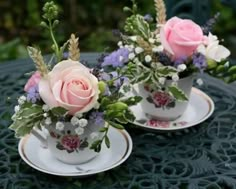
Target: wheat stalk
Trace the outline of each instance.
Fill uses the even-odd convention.
[[[160,29],[160,25],[165,24],[166,20],[166,9],[165,5],[164,0],[154,0],[155,7],[156,11],[156,18],[157,26],[156,24],[157,29],[157,33],[158,33]]]
[[[39,72],[40,72],[41,76],[43,76],[47,75],[49,71],[48,70],[47,66],[44,61],[43,58],[43,57],[40,50],[33,47],[28,46],[27,48],[29,56],[30,56],[35,64],[36,67]]]
[[[79,46],[79,38],[76,38],[74,34],[71,34],[71,38],[69,40],[69,58],[75,61],[78,61],[80,58],[80,50],[78,46]]]

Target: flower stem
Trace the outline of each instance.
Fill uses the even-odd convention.
[[[61,59],[61,52],[60,51],[57,43],[53,32],[51,20],[49,20],[49,29],[52,40],[54,44],[54,49],[57,59],[58,63]]]

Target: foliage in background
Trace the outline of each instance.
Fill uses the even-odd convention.
[[[80,36],[80,46],[83,51],[103,51],[108,46],[115,48],[117,39],[112,35],[112,29],[121,28],[124,24],[125,19],[127,15],[122,10],[123,7],[131,4],[130,0],[125,0],[121,1],[115,0],[101,0],[90,2],[92,1],[80,0],[69,0],[65,1],[61,0],[54,0],[64,11],[61,15],[62,22],[57,34],[59,43],[63,41],[69,37],[71,31]],[[0,1],[0,8],[1,12],[0,23],[0,61],[19,58],[27,56],[25,46],[28,45],[38,44],[44,52],[49,52],[51,48],[48,34],[39,29],[41,11],[40,9],[47,0],[22,0],[19,4],[19,0],[10,0],[6,1]],[[212,14],[213,15],[217,12],[222,12],[219,21],[215,27],[215,32],[219,37],[225,39],[226,46],[230,47],[231,52],[235,49],[236,39],[235,33],[236,31],[236,24],[234,20],[236,19],[236,11],[229,7],[222,5],[219,0],[211,0]],[[138,1],[141,14],[151,13],[154,16],[153,0],[142,1]],[[236,53],[234,50],[234,57]],[[114,49],[108,49],[109,51]]]

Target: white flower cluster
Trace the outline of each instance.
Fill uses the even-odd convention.
[[[75,133],[79,135],[82,135],[84,132],[84,127],[86,127],[88,123],[88,120],[83,118],[81,119],[80,119],[75,116],[74,115],[71,119],[71,124],[76,127],[75,129]]]

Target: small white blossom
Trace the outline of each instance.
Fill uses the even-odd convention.
[[[99,101],[98,103],[97,101],[94,105],[94,109],[99,109],[100,105]]]
[[[80,118],[84,115],[83,114],[79,112],[76,112],[74,115],[75,117]]]
[[[120,47],[124,46],[123,45],[122,41],[119,41],[117,45]]]
[[[135,42],[136,40],[137,42],[137,36],[131,36],[130,39]]]
[[[83,118],[79,120],[79,125],[80,127],[84,127],[87,126],[88,122],[86,119]]]
[[[45,124],[48,125],[50,125],[52,122],[51,118],[49,117],[48,116],[45,120]]]
[[[95,140],[99,138],[99,134],[97,132],[93,132],[90,134],[90,138],[93,140]]]
[[[155,46],[157,47],[152,48],[152,50],[154,53],[161,52],[165,49],[164,48],[161,44],[160,46]]]
[[[47,105],[45,103],[42,107],[42,108],[44,112],[48,112],[50,109],[51,108]]]
[[[146,55],[145,58],[145,62],[147,62],[147,63],[152,61],[152,57],[150,55]]]
[[[128,57],[131,61],[132,60],[135,58],[135,54],[134,53],[130,53]]]
[[[150,37],[148,41],[153,44],[155,41],[155,39],[151,38]]]
[[[71,121],[70,121],[73,126],[80,124],[79,123],[79,119],[77,117],[73,116],[71,119]]]
[[[84,132],[84,128],[80,127],[79,127],[75,129],[75,133],[78,135],[82,135]]]
[[[135,53],[138,54],[142,53],[144,50],[144,49],[140,47],[136,47],[135,49]]]
[[[20,109],[20,106],[18,105],[14,107],[14,110],[16,114]]]
[[[13,116],[11,118],[14,122],[16,118],[16,114],[13,114]]]
[[[176,74],[175,73],[172,77],[172,79],[175,83],[176,82],[179,80],[179,76]]]
[[[125,45],[124,47],[128,49],[129,45]]]
[[[60,131],[62,131],[64,128],[64,124],[62,122],[58,121],[56,124],[56,129]]]
[[[161,85],[164,85],[166,80],[164,77],[160,77],[158,80]]]
[[[21,105],[25,103],[26,99],[26,97],[25,96],[21,96],[18,100],[18,103]]]
[[[45,113],[43,115],[45,118],[49,116],[47,115],[49,114]]]
[[[178,65],[177,69],[180,73],[181,72],[183,71],[187,69],[185,68],[187,68],[185,64],[181,64],[179,65]]]
[[[198,80],[196,81],[199,86],[203,85],[203,80],[199,78],[200,79],[196,79]]]

